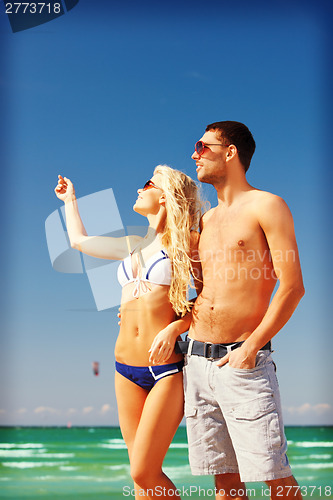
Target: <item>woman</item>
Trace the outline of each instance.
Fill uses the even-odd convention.
[[[163,460],[183,415],[182,356],[174,352],[176,337],[175,328],[168,328],[178,315],[183,317],[189,309],[187,294],[192,274],[197,277],[199,263],[191,259],[197,252],[199,235],[197,231],[201,212],[198,189],[194,181],[183,173],[166,166],[157,166],[153,176],[138,193],[138,197],[133,208],[135,212],[147,217],[149,224],[147,235],[143,238],[136,236],[116,238],[87,235],[79,214],[73,185],[69,179],[60,176],[55,192],[58,198],[64,201],[68,233],[72,247],[95,257],[122,260],[118,270],[118,278],[122,287],[121,312],[121,326],[115,349],[116,369],[115,382],[120,428],[128,449],[132,476],[137,493],[135,498],[141,498],[140,491],[145,490],[150,498],[176,498],[176,488],[162,470]],[[189,321],[184,319],[185,331]]]

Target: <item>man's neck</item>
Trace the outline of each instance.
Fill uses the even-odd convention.
[[[252,190],[253,188],[247,181],[245,177],[242,179],[238,179],[237,182],[233,181],[234,182],[228,181],[219,185],[214,185],[217,192],[218,202],[219,205],[230,206],[245,192]]]

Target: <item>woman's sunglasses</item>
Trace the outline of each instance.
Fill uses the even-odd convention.
[[[161,189],[158,186],[153,183],[153,181],[149,180],[144,184],[144,185],[142,189],[143,191],[153,188]]]
[[[203,154],[206,147],[207,146],[221,146],[226,147],[230,145],[225,145],[220,143],[216,144],[211,144],[205,143],[202,141],[197,141],[195,145],[195,150],[198,155],[202,155]]]

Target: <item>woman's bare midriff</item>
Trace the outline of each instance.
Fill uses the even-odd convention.
[[[115,357],[118,362],[134,366],[149,366],[149,350],[154,338],[158,333],[175,319],[175,314],[169,301],[168,296],[169,287],[164,285],[155,285],[147,284],[150,290],[142,294],[137,299],[133,297],[134,284],[130,283],[123,288],[121,308],[121,324],[119,333],[115,348]],[[169,359],[164,364],[172,363],[182,360],[182,355],[173,353]]]

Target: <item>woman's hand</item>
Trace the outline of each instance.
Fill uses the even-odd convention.
[[[149,350],[150,354],[149,361],[150,363],[155,364],[162,363],[168,360],[172,354],[174,350],[175,343],[178,336],[178,331],[174,329],[176,328],[173,322],[157,334],[153,341],[150,349]]]
[[[58,175],[58,183],[55,189],[55,193],[58,198],[65,203],[66,201],[70,201],[74,199],[75,197],[75,192],[74,187],[71,181],[67,178],[60,175]]]

